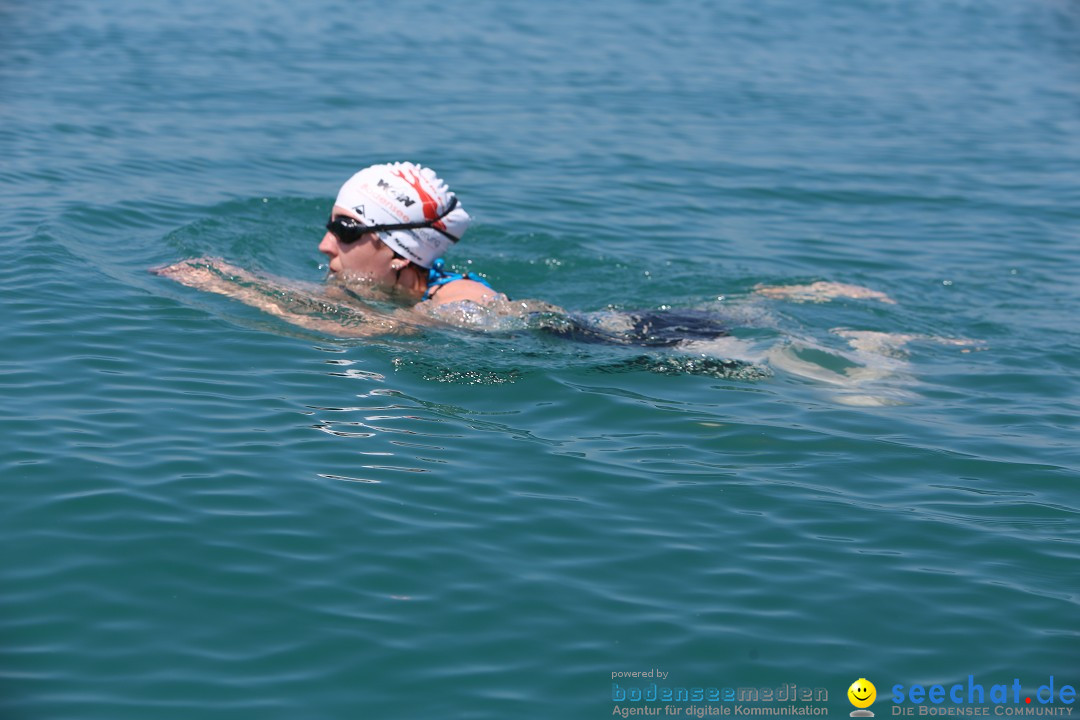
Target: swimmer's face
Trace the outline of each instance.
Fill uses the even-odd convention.
[[[377,238],[376,234],[367,234],[353,242],[342,242],[328,231],[319,243],[319,251],[329,256],[329,270],[340,277],[352,277],[388,287],[395,284],[399,273],[391,265],[395,257],[393,250]],[[361,219],[356,213],[348,209],[335,205],[332,211],[332,217],[342,216]]]

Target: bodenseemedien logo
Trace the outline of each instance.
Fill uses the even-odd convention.
[[[849,700],[856,709],[850,713],[850,717],[874,717],[874,713],[866,708],[870,707],[874,702],[876,698],[876,688],[871,682],[864,678],[860,678],[849,686],[847,694]]]

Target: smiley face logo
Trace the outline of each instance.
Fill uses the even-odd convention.
[[[864,678],[860,678],[849,687],[847,694],[850,702],[857,708],[862,710],[850,714],[853,716],[868,716],[872,717],[873,713],[863,710],[873,704],[876,698],[876,688],[871,682]]]

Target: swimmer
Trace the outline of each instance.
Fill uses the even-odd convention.
[[[846,353],[814,341],[789,338],[778,343],[731,336],[729,325],[769,325],[768,314],[755,316],[749,303],[738,304],[722,317],[713,309],[676,309],[572,313],[538,300],[510,300],[479,275],[448,272],[441,255],[460,241],[471,221],[459,199],[433,171],[409,162],[368,166],[341,185],[317,249],[328,258],[326,283],[318,284],[292,281],[246,270],[214,257],[186,260],[153,271],[192,288],[226,295],[300,327],[339,337],[363,337],[417,333],[422,326],[445,325],[497,331],[529,331],[578,342],[676,351],[682,355],[654,352],[604,367],[753,378],[769,376],[771,367],[841,389],[840,403],[879,405],[910,401],[910,375],[903,348],[908,342],[929,340],[967,346],[971,341],[838,329],[833,331],[851,345]],[[847,298],[893,305],[896,301],[879,291],[844,283],[820,281],[805,285],[755,286],[750,294],[757,297],[801,303]]]

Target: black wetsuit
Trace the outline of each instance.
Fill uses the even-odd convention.
[[[671,347],[683,341],[696,340],[706,340],[729,335],[728,328],[714,315],[701,310],[682,309],[678,310],[639,311],[625,314],[632,325],[630,329],[620,332],[609,330],[589,321],[588,316],[577,315],[548,318],[537,327],[543,331],[556,336],[587,343],[613,344],[652,347]]]

